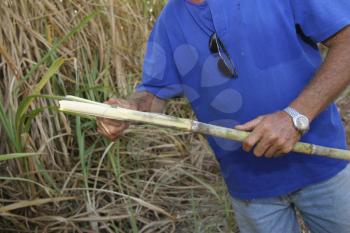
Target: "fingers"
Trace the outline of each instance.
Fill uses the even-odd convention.
[[[100,129],[97,129],[97,131],[99,134],[112,141],[116,141],[114,140],[118,139],[118,136],[110,135],[112,134],[107,133],[104,131]]]
[[[106,118],[98,118],[97,121],[98,124],[102,124],[103,122],[103,125],[108,126],[119,127],[123,125],[124,123],[125,125],[125,122],[116,120],[114,120]]]
[[[283,145],[282,146],[280,145],[274,144],[276,145],[271,146],[269,150],[265,153],[265,156],[268,158],[279,157],[281,156],[289,153],[292,152],[293,148],[293,146],[289,144]]]
[[[266,155],[266,153],[271,147],[273,143],[274,142],[272,142],[265,137],[263,137],[259,143],[258,143],[254,149],[254,152],[255,156],[259,157],[263,157],[261,156]]]
[[[120,129],[127,128],[128,126],[129,125],[125,122],[112,120],[104,118],[100,118],[102,119],[97,120],[97,124],[98,128],[99,128],[106,132],[114,132],[119,130]]]
[[[125,123],[116,123],[115,125],[111,124],[105,124],[104,121],[97,121],[98,130],[97,128],[98,133],[111,140],[116,140],[123,132],[123,131],[127,129],[129,125]]]
[[[263,133],[254,133],[254,130],[249,137],[243,143],[243,149],[248,152],[249,152],[254,148],[253,152],[256,157],[260,157],[264,156],[268,158],[277,157],[286,154],[290,153],[293,149],[293,144],[280,138],[273,136],[265,134],[261,131]]]
[[[118,107],[126,108],[130,109],[135,110],[137,109],[136,104],[135,104],[123,99],[117,99],[111,98],[104,102],[107,103],[105,104],[120,106]]]
[[[242,146],[244,151],[245,150],[246,152],[250,152],[256,144],[258,144],[261,139],[262,139],[263,135],[263,134],[262,130],[257,127],[261,124],[261,123],[263,120],[263,116],[259,116],[261,117],[256,118],[253,120],[246,123],[242,125],[237,125],[235,128],[239,130],[248,131],[252,131],[248,137],[244,140]],[[264,149],[260,147],[259,149],[258,147],[258,151],[262,150]]]
[[[110,98],[108,100],[104,102],[104,103],[112,105],[121,105],[125,102],[124,101],[120,99]]]
[[[265,156],[268,158],[270,158],[282,155],[283,153],[283,151],[279,148],[274,145],[273,145],[266,151]]]
[[[286,146],[282,147],[281,151],[282,153],[280,154],[287,154],[293,151],[293,148],[296,143],[297,142],[290,144],[291,143],[284,145]]]
[[[277,157],[281,155],[287,154],[291,152],[294,146],[300,139],[300,135],[289,118],[280,112],[277,112],[272,114],[262,116],[255,119],[242,125],[236,127],[236,129],[247,131],[252,131],[249,135],[243,142],[242,146],[243,150],[249,152],[253,150],[254,156],[260,157],[264,156],[268,158]]]
[[[97,129],[98,133],[111,140],[116,140],[129,126],[130,125],[126,122],[120,121],[104,118],[100,118],[99,116],[96,121],[97,125]],[[136,104],[130,102],[126,100],[110,98],[105,103],[110,105],[114,105],[125,108],[132,109],[137,109]]]
[[[261,131],[255,130],[257,131],[253,131],[243,142],[242,147],[246,152],[250,152],[257,143],[261,140],[262,136],[263,136]]]
[[[262,122],[263,118],[263,116],[259,116],[261,117],[256,118],[253,120],[246,123],[242,125],[238,125],[235,127],[237,130],[250,131],[251,131]]]

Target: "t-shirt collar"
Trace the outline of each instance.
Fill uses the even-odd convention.
[[[221,37],[226,33],[227,29],[227,16],[224,5],[225,5],[224,2],[226,0],[206,0],[208,4],[212,14],[214,26],[216,31],[219,36],[220,37]]]

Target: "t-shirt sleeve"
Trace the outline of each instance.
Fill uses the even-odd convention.
[[[147,46],[146,53],[144,59],[142,78],[141,83],[137,86],[136,91],[140,92],[142,91],[146,91],[151,93],[162,99],[169,99],[175,97],[181,96],[183,91],[182,85],[181,85],[178,71],[175,64],[173,54],[173,50],[170,43],[166,27],[161,20],[160,17],[153,28],[148,41]]]
[[[295,19],[295,23],[299,25],[303,31],[304,34],[312,39],[316,42],[321,42],[329,38],[345,27],[350,24],[350,0],[291,0],[291,4],[292,6]]]

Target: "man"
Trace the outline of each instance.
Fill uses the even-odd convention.
[[[167,99],[183,95],[188,98],[197,117],[200,121],[252,132],[242,145],[234,142],[213,137],[207,138],[220,164],[223,175],[232,197],[237,222],[242,233],[300,232],[294,208],[298,208],[311,232],[319,233],[324,232],[345,233],[350,231],[350,171],[345,161],[314,156],[312,157],[290,152],[298,140],[320,145],[347,149],[344,130],[336,106],[332,102],[350,82],[350,1],[346,0],[243,0],[170,0],[160,16],[150,36],[145,57],[142,82],[130,100],[111,99],[107,102],[143,111],[162,112]],[[101,118],[98,122],[100,133],[114,141],[127,127],[126,123]],[[317,45],[320,41],[330,49],[328,55],[323,63]]]

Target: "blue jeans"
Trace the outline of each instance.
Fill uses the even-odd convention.
[[[235,213],[235,217],[241,233],[300,233],[301,231],[296,216],[295,207],[299,210],[304,221],[311,233],[350,233],[350,166],[348,166],[334,177],[326,181],[309,186],[297,191],[284,196],[246,201],[233,198],[233,206]]]

